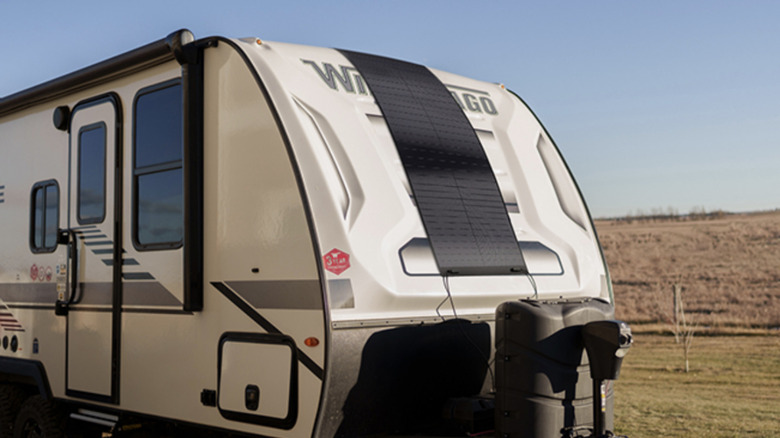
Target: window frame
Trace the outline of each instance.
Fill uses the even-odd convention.
[[[98,224],[105,222],[107,208],[107,183],[108,165],[106,161],[108,154],[108,146],[107,142],[108,132],[108,127],[105,122],[101,121],[82,126],[79,130],[77,136],[77,150],[78,154],[76,186],[76,218],[79,225]],[[102,184],[103,188],[102,193],[102,215],[98,217],[82,218],[81,203],[82,172],[81,163],[82,165],[82,133],[100,128],[103,130],[103,173]]]
[[[164,242],[142,243],[139,238],[139,180],[142,176],[180,169],[184,172],[184,135],[185,127],[184,88],[181,78],[176,78],[140,89],[134,96],[132,110],[133,121],[132,128],[132,162],[131,166],[132,176],[132,215],[131,238],[134,248],[139,251],[170,250],[183,248],[185,233],[184,228],[185,214],[184,210],[185,194],[184,180],[182,176],[182,193],[181,197],[182,209],[182,231],[181,238],[174,242]],[[181,147],[181,154],[179,160],[164,162],[137,167],[137,120],[138,102],[142,97],[175,86],[180,86],[182,99],[180,103],[180,116],[182,120]]]
[[[46,193],[48,187],[54,187],[56,191],[56,210],[54,216],[56,224],[56,233],[59,234],[60,224],[61,203],[60,201],[61,193],[59,183],[53,178],[48,180],[40,181],[33,184],[30,194],[30,218],[29,239],[28,241],[31,252],[36,254],[45,253],[51,253],[55,251],[58,245],[56,235],[53,246],[46,246],[47,213],[46,215],[48,198]],[[35,241],[36,235],[35,225],[36,221],[36,195],[39,190],[43,192],[43,203],[41,229],[41,246],[36,245]]]

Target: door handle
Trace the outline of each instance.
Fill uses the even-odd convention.
[[[57,300],[55,304],[55,314],[59,316],[64,316],[68,314],[70,304],[76,302],[76,295],[78,288],[78,235],[74,230],[68,229],[58,231],[58,244],[69,244],[68,255],[70,263],[70,270],[71,276],[70,289],[66,300]]]

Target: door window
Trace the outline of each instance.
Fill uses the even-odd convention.
[[[101,122],[83,127],[79,130],[78,141],[79,158],[78,167],[78,202],[77,207],[79,224],[92,224],[101,223],[105,219],[106,171],[106,124]]]

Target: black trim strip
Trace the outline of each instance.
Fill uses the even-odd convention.
[[[342,54],[354,65],[363,77],[383,114],[406,173],[441,275],[518,275],[527,273],[527,268],[513,230],[500,190],[486,154],[470,122],[448,89],[432,72],[422,65],[366,54],[341,50]]]
[[[0,99],[0,117],[18,111],[111,81],[154,66],[176,59],[180,56],[183,46],[194,40],[193,34],[188,29],[182,29],[170,34],[165,38],[69,74]]]
[[[194,315],[194,313],[182,310],[179,306],[175,308],[166,309],[152,308],[135,308],[123,307],[123,313],[150,314],[158,314],[181,315]]]
[[[56,306],[52,305],[48,305],[26,304],[15,304],[11,303],[6,305],[10,309],[36,310],[54,310]]]
[[[92,393],[76,390],[70,389],[66,389],[66,395],[77,398],[106,403],[111,403],[116,404],[110,395],[104,395]]]
[[[261,315],[245,301],[241,298],[227,286],[223,283],[219,282],[211,282],[212,287],[213,286],[249,317],[259,325],[267,332],[273,334],[283,334],[279,329]],[[323,369],[318,365],[304,352],[298,348],[298,360],[315,375],[318,379],[322,380],[324,375]]]
[[[203,282],[204,262],[203,235],[204,231],[203,216],[203,200],[204,138],[203,134],[204,74],[203,52],[206,47],[210,47],[212,43],[208,42],[191,44],[183,48],[178,59],[181,65],[183,106],[183,154],[182,158],[183,176],[183,212],[185,217],[183,239],[184,243],[183,258],[183,282],[184,296],[183,311],[199,311],[203,309],[203,296],[204,286]]]

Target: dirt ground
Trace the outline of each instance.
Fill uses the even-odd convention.
[[[677,284],[681,285],[685,311],[701,329],[715,329],[733,327],[757,328],[775,330],[780,329],[780,211],[766,213],[730,214],[717,218],[693,220],[661,220],[653,221],[597,220],[596,225],[613,281],[617,318],[636,323],[669,323],[673,313],[673,286]]]

